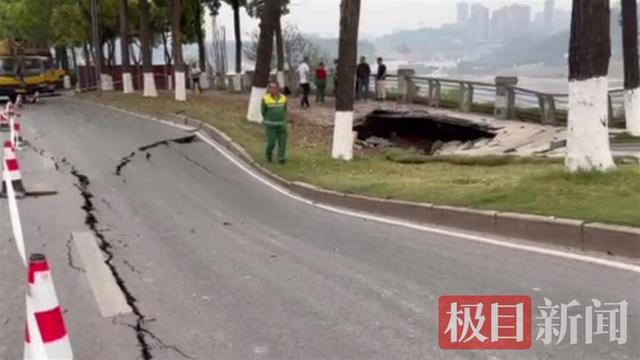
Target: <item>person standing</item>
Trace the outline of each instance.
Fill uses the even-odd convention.
[[[316,70],[316,103],[320,102],[325,103],[325,96],[327,76],[327,72],[323,62],[320,62]]]
[[[262,124],[265,128],[266,134],[266,145],[265,152],[267,161],[272,162],[274,149],[277,143],[278,149],[278,162],[283,165],[286,161],[287,125],[286,117],[287,109],[287,100],[286,96],[280,93],[279,85],[276,81],[272,81],[269,85],[267,94],[263,97],[261,110],[263,118]]]
[[[197,63],[194,63],[191,68],[191,74],[193,86],[193,91],[200,94],[202,93],[202,89],[200,81],[201,76],[202,72],[199,67]]]
[[[309,80],[310,74],[310,69],[308,63],[309,60],[308,57],[304,57],[303,62],[298,66],[297,71],[298,76],[300,85],[303,93],[301,101],[301,107],[306,108],[310,107],[310,104],[308,98],[310,91],[310,84]]]
[[[362,56],[356,70],[357,76],[357,85],[356,98],[361,98],[366,100],[368,96],[369,82],[370,84],[371,69],[364,56]]]
[[[377,60],[378,70],[377,68],[376,83],[376,94],[377,100],[386,100],[386,86],[387,68],[383,61],[383,60],[380,56]]]

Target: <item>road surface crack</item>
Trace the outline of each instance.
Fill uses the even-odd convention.
[[[193,159],[186,154],[186,153],[180,151],[176,151],[180,154],[188,161],[192,163],[203,170],[204,171],[210,174],[214,174],[214,172],[210,169],[201,163],[194,159]]]
[[[148,151],[159,146],[168,146],[172,143],[179,144],[187,144],[198,140],[196,135],[191,135],[183,137],[163,140],[152,143],[147,145],[141,146],[135,151],[131,152],[130,154],[121,158],[116,167],[115,174],[116,176],[120,176],[123,168],[132,161],[136,154],[140,152],[146,152],[146,159],[149,160],[151,156]]]
[[[151,332],[144,327],[146,317],[141,311],[137,304],[137,300],[133,295],[113,262],[114,255],[112,250],[112,246],[108,241],[104,235],[98,228],[98,221],[92,199],[95,198],[89,189],[90,183],[89,177],[81,173],[72,165],[71,173],[77,180],[76,186],[84,200],[82,207],[85,213],[85,223],[100,241],[98,245],[106,256],[105,263],[114,277],[118,286],[124,295],[127,303],[132,310],[136,318],[136,324],[130,326],[135,330],[142,357],[145,360],[152,359],[151,348],[145,336]]]
[[[27,141],[22,141],[22,145],[34,151],[35,153],[43,158],[50,160],[53,164],[55,168],[56,171],[60,171],[61,166],[57,160],[56,157],[50,154],[44,150],[38,148],[34,145]]]
[[[84,269],[80,268],[81,267],[76,266],[73,260],[71,243],[73,239],[72,235],[66,243],[67,253],[67,257],[68,263],[71,268],[84,273]]]

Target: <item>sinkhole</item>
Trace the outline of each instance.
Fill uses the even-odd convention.
[[[455,141],[464,142],[473,142],[486,139],[492,139],[496,134],[496,129],[487,124],[479,123],[471,120],[430,113],[425,111],[415,110],[382,110],[378,109],[361,118],[355,122],[354,129],[357,133],[358,142],[364,147],[390,147],[390,146],[419,149],[429,154],[435,149],[434,145]]]

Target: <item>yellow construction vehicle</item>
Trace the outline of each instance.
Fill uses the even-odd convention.
[[[64,73],[60,74],[53,66],[52,56],[49,49],[44,49],[27,48],[23,42],[11,39],[0,40],[0,96],[5,96],[14,101],[19,94],[28,95],[37,92],[43,93],[54,91],[57,83],[59,83],[64,75]]]

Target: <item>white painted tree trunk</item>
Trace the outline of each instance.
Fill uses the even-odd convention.
[[[101,83],[101,90],[104,91],[112,91],[113,89],[113,81],[111,76],[107,74],[102,74],[100,75]]]
[[[126,72],[122,74],[123,88],[123,93],[125,94],[129,94],[134,92],[132,77],[131,73]]]
[[[155,80],[154,75],[153,73],[144,73],[143,78],[144,82],[143,95],[145,97],[157,97],[158,95],[156,88]]]
[[[167,75],[166,77],[167,81],[166,80],[167,86],[167,90],[173,90],[173,77],[171,75]]]
[[[63,82],[63,88],[66,89],[70,89],[71,87],[71,80],[69,75],[64,75]]]
[[[234,92],[242,92],[242,74],[237,73],[232,76],[232,87]]]
[[[252,122],[261,123],[263,120],[261,109],[262,100],[266,93],[266,88],[252,87],[248,109],[247,119]]]
[[[640,87],[635,89],[627,90],[626,89],[624,94],[625,104],[625,108],[626,126],[627,132],[634,136],[640,136]]]
[[[332,150],[332,158],[350,161],[353,157],[353,144],[354,140],[353,125],[353,121],[354,115],[353,111],[336,111],[335,114],[334,128]]]
[[[567,152],[565,164],[569,172],[588,171],[594,170],[601,171],[607,171],[615,168],[609,144],[608,117],[608,85],[606,77],[599,77],[580,81],[573,80],[569,82],[569,110],[567,132]]]
[[[278,71],[277,74],[277,81],[279,85],[279,86],[283,90],[286,85],[285,79],[285,75],[284,71]]]
[[[178,101],[185,101],[187,100],[186,91],[186,87],[185,72],[179,71],[181,72],[175,72],[175,77],[176,81],[175,88],[175,100]]]

